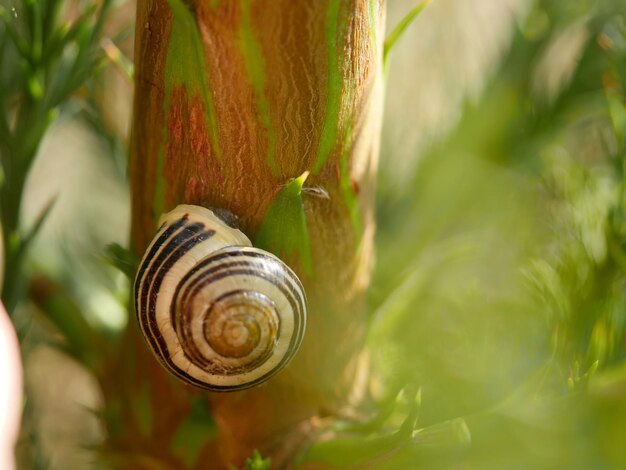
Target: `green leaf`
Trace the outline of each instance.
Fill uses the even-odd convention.
[[[361,423],[354,423],[353,421],[339,420],[333,424],[333,429],[338,432],[357,432],[365,435],[371,433],[381,430],[384,425],[396,410],[402,390],[399,390],[392,394],[378,404],[378,409],[375,415],[368,421]]]
[[[263,459],[259,451],[255,449],[253,453],[252,457],[248,458],[245,463],[241,470],[270,470],[270,466],[271,460],[269,459]]]
[[[204,109],[203,124],[211,145],[211,153],[219,163],[221,159],[221,152],[216,112],[210,82],[209,70],[205,62],[203,41],[194,15],[183,0],[168,0],[172,15],[172,30],[169,41],[164,75],[165,81],[165,94],[163,104],[165,111],[169,110],[174,90],[180,87],[186,91],[188,99],[201,101]],[[165,195],[165,182],[163,175],[165,148],[169,138],[168,126],[166,122],[162,130],[160,148],[157,157],[157,176],[153,204],[154,213],[162,213]]]
[[[110,38],[105,38],[100,42],[108,60],[120,70],[129,80],[133,80],[134,70],[134,66],[132,60],[127,57],[116,45]]]
[[[461,418],[458,418],[436,424],[413,432],[412,439],[413,444],[432,447],[433,446],[444,448],[452,448],[465,447],[471,443],[471,433],[465,419]]]
[[[59,284],[42,277],[38,277],[31,282],[29,296],[45,315],[58,329],[67,340],[66,351],[81,363],[93,370],[98,367],[98,359],[105,356],[106,343],[101,335],[85,319],[80,308],[74,300]]]
[[[626,106],[624,103],[624,95],[615,89],[607,89],[605,91],[608,104],[608,109],[614,133],[619,143],[623,145],[626,138]]]
[[[54,30],[56,25],[63,2],[60,0],[47,0],[43,6],[45,10],[42,16],[42,32],[43,36],[44,44],[48,41]]]
[[[86,81],[100,61],[102,54],[98,44],[106,16],[111,5],[111,0],[104,0],[99,8],[95,5],[88,6],[76,21],[75,25],[62,40],[64,51],[70,44],[70,37],[77,47],[77,53],[68,70],[60,69],[64,76],[60,82],[59,90],[52,94],[50,100],[50,106],[54,107],[67,98]]]
[[[302,267],[307,274],[311,275],[313,271],[310,244],[302,196],[303,185],[310,172],[306,172],[287,184],[278,194],[266,214],[255,239],[255,246],[273,253],[282,258],[288,259],[294,256],[298,258]]]
[[[429,4],[430,0],[423,0],[420,4],[413,8],[400,22],[393,30],[386,39],[384,43],[383,61],[386,65],[389,53],[396,43],[402,36],[408,27],[424,9]]]
[[[346,32],[347,22],[347,9],[341,7],[341,1],[334,0],[328,2],[326,23],[327,76],[327,87],[326,100],[324,107],[326,111],[320,138],[318,153],[312,168],[313,175],[321,171],[337,143],[337,133],[340,127],[339,117],[342,110],[341,104],[350,101],[342,97],[342,90],[351,91],[351,84],[345,83],[344,65],[339,55]]]
[[[28,79],[28,89],[31,96],[35,101],[41,99],[44,93],[43,84],[35,74],[31,74]]]
[[[269,104],[265,93],[266,85],[266,65],[263,58],[264,56],[258,39],[253,32],[252,21],[252,2],[249,0],[241,2],[241,14],[240,26],[238,34],[239,46],[244,62],[249,79],[255,94],[255,100],[259,122],[264,129],[267,137],[268,145],[267,161],[273,173],[277,176],[278,172],[275,161],[276,147],[276,134],[270,114]]]
[[[393,450],[406,441],[406,438],[396,433],[376,434],[372,436],[365,436],[358,434],[348,435],[339,437],[323,442],[317,443],[306,452],[301,459],[301,463],[309,462],[343,468],[351,468],[356,466],[363,465],[372,460]]]
[[[2,21],[4,25],[6,33],[9,35],[11,40],[15,46],[20,56],[27,58],[29,55],[29,48],[28,44],[20,34],[16,28],[14,18],[10,12],[0,6],[0,21]],[[4,39],[6,42],[6,36]]]
[[[21,240],[19,247],[20,255],[23,255],[29,247],[32,242],[41,230],[44,224],[52,210],[56,202],[56,197],[52,198],[41,212],[31,229],[28,232]]]
[[[408,386],[404,391],[412,398],[409,411],[399,428],[395,431],[379,432],[369,435],[358,432],[339,434],[327,440],[315,443],[300,456],[300,462],[314,462],[335,467],[344,467],[349,468],[370,463],[379,459],[390,452],[396,450],[412,441],[421,403],[421,391]],[[400,395],[396,398],[396,402],[400,400]]]
[[[132,281],[134,278],[138,267],[139,261],[134,254],[134,253],[127,249],[116,243],[113,243],[106,246],[104,256],[106,261],[113,266],[121,271]]]
[[[53,60],[55,60],[61,55],[63,47],[73,40],[79,29],[83,27],[82,23],[77,23],[71,24],[67,22],[62,24],[52,32],[51,36],[49,37],[44,45],[44,49],[42,55],[42,62],[44,65]]]

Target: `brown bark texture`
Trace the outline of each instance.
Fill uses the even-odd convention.
[[[384,14],[383,0],[196,0],[138,0],[135,59],[136,88],[130,168],[132,195],[132,250],[140,257],[155,231],[159,215],[181,203],[196,204],[228,211],[237,216],[240,228],[254,241],[281,189],[304,172],[310,172],[302,191],[307,239],[292,251],[275,250],[298,274],[305,287],[310,307],[305,342],[289,366],[265,384],[245,391],[219,394],[197,390],[168,375],[148,352],[135,321],[131,321],[118,356],[110,358],[111,374],[118,378],[105,386],[105,397],[116,418],[110,418],[110,448],[121,456],[134,455],[131,466],[140,467],[158,461],[167,468],[223,468],[230,464],[241,465],[257,448],[280,466],[290,462],[315,417],[336,415],[359,398],[359,367],[367,313],[365,294],[371,271],[374,227],[373,210],[382,98],[382,49]],[[216,429],[190,456],[176,444],[199,401],[209,405]],[[274,221],[273,232],[281,234],[280,221]]]

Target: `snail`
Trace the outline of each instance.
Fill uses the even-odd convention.
[[[231,227],[207,208],[190,205],[180,205],[160,218],[160,226],[140,263],[134,285],[135,307],[139,325],[152,352],[168,370],[189,384],[215,391],[231,391],[244,389],[263,383],[286,365],[300,346],[305,331],[307,310],[305,291],[296,274],[276,256],[252,246],[250,240],[240,231]]]

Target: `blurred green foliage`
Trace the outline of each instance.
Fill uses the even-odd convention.
[[[373,368],[369,408],[371,420],[361,423],[335,421],[323,439],[300,458],[345,467],[360,465],[382,468],[626,468],[626,175],[625,171],[626,99],[626,0],[535,0],[518,22],[509,50],[478,100],[465,104],[462,118],[453,131],[433,143],[422,156],[417,170],[401,199],[383,164],[378,194],[377,266],[370,294],[372,314],[367,346]],[[72,23],[59,22],[62,0],[0,2],[0,150],[2,157],[0,204],[8,274],[2,297],[11,309],[26,294],[22,267],[27,246],[43,220],[25,233],[20,227],[19,215],[24,181],[43,136],[60,108],[91,75],[102,59],[97,43],[108,1],[100,8],[87,8]],[[67,351],[93,371],[114,344],[103,339],[81,315],[87,307],[69,296],[65,278],[46,283],[46,305],[39,305],[66,338]],[[193,439],[215,431],[208,409],[197,408],[182,428],[174,447],[189,458],[195,457],[200,445]],[[110,245],[106,259],[132,278],[136,260],[120,245]],[[269,463],[256,453],[244,468],[269,468]],[[93,129],[105,132],[97,117],[91,116]],[[34,460],[46,461],[38,451]],[[395,148],[383,148],[383,156]]]
[[[33,227],[26,231],[20,226],[21,203],[25,181],[45,132],[58,115],[60,106],[66,103],[81,85],[94,74],[94,70],[101,58],[98,42],[110,0],[105,0],[100,4],[93,3],[80,12],[74,21],[59,21],[67,6],[62,0],[26,0],[20,1],[2,0],[0,7],[0,159],[1,167],[0,190],[0,213],[5,254],[4,279],[1,298],[10,313],[25,295],[25,279],[22,273],[26,252],[54,202],[47,207]]]
[[[55,198],[51,199],[33,224],[25,230],[22,219],[22,209],[25,183],[45,134],[80,88],[93,76],[103,57],[98,43],[110,4],[109,0],[83,5],[71,5],[61,0],[0,0],[0,218],[2,225],[2,244],[1,269],[3,273],[2,301],[11,316],[27,296],[30,288],[26,265],[30,249],[55,204]],[[47,295],[45,308],[49,319],[64,335],[67,342],[60,347],[88,367],[94,367],[99,360],[98,354],[106,354],[103,344],[83,316],[81,307],[65,291],[65,287],[54,280],[34,288]],[[19,465],[31,468],[49,468],[51,458],[45,453],[37,428],[37,410],[31,401],[27,381],[22,431],[21,446],[26,448]],[[28,348],[25,344],[37,337],[32,319],[30,315],[18,328],[25,356]]]
[[[626,468],[626,281],[625,166],[626,100],[626,1],[577,1],[535,1],[518,25],[509,51],[478,101],[466,105],[458,127],[426,151],[403,199],[387,198],[395,182],[383,178],[379,187],[377,269],[370,295],[373,311],[368,345],[376,371],[371,393],[384,405],[406,384],[421,387],[421,410],[415,433],[375,468],[455,467],[488,468]],[[399,405],[380,434],[398,426],[408,411]],[[416,438],[423,432],[444,425],[426,443]],[[575,48],[568,64],[562,65],[569,48]]]

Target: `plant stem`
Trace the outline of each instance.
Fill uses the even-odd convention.
[[[256,447],[264,454],[284,455],[280,438],[296,424],[315,416],[335,413],[347,403],[354,387],[366,320],[365,290],[369,282],[374,227],[373,202],[381,113],[384,6],[380,2],[364,0],[316,2],[275,1],[197,2],[191,7],[179,0],[138,2],[135,57],[136,89],[132,152],[130,168],[132,188],[132,247],[139,257],[154,233],[157,216],[182,202],[229,210],[238,217],[241,229],[253,239],[263,223],[266,232],[279,234],[267,248],[277,251],[296,270],[306,287],[311,313],[303,346],[290,366],[265,386],[238,393],[201,395],[210,400],[219,431],[220,460],[215,463],[216,468],[231,463],[241,465]],[[147,379],[152,386],[152,403],[167,388],[169,403],[183,415],[155,418],[153,431],[159,435],[173,433],[183,419],[190,390],[166,378],[137,335],[137,325],[131,322],[128,346],[143,372],[132,387]],[[283,187],[306,172],[310,172],[301,196],[306,219],[302,243],[289,244],[279,239],[281,231],[266,227],[266,217]],[[283,246],[297,246],[292,252],[279,252]],[[275,224],[288,223],[276,217]]]

